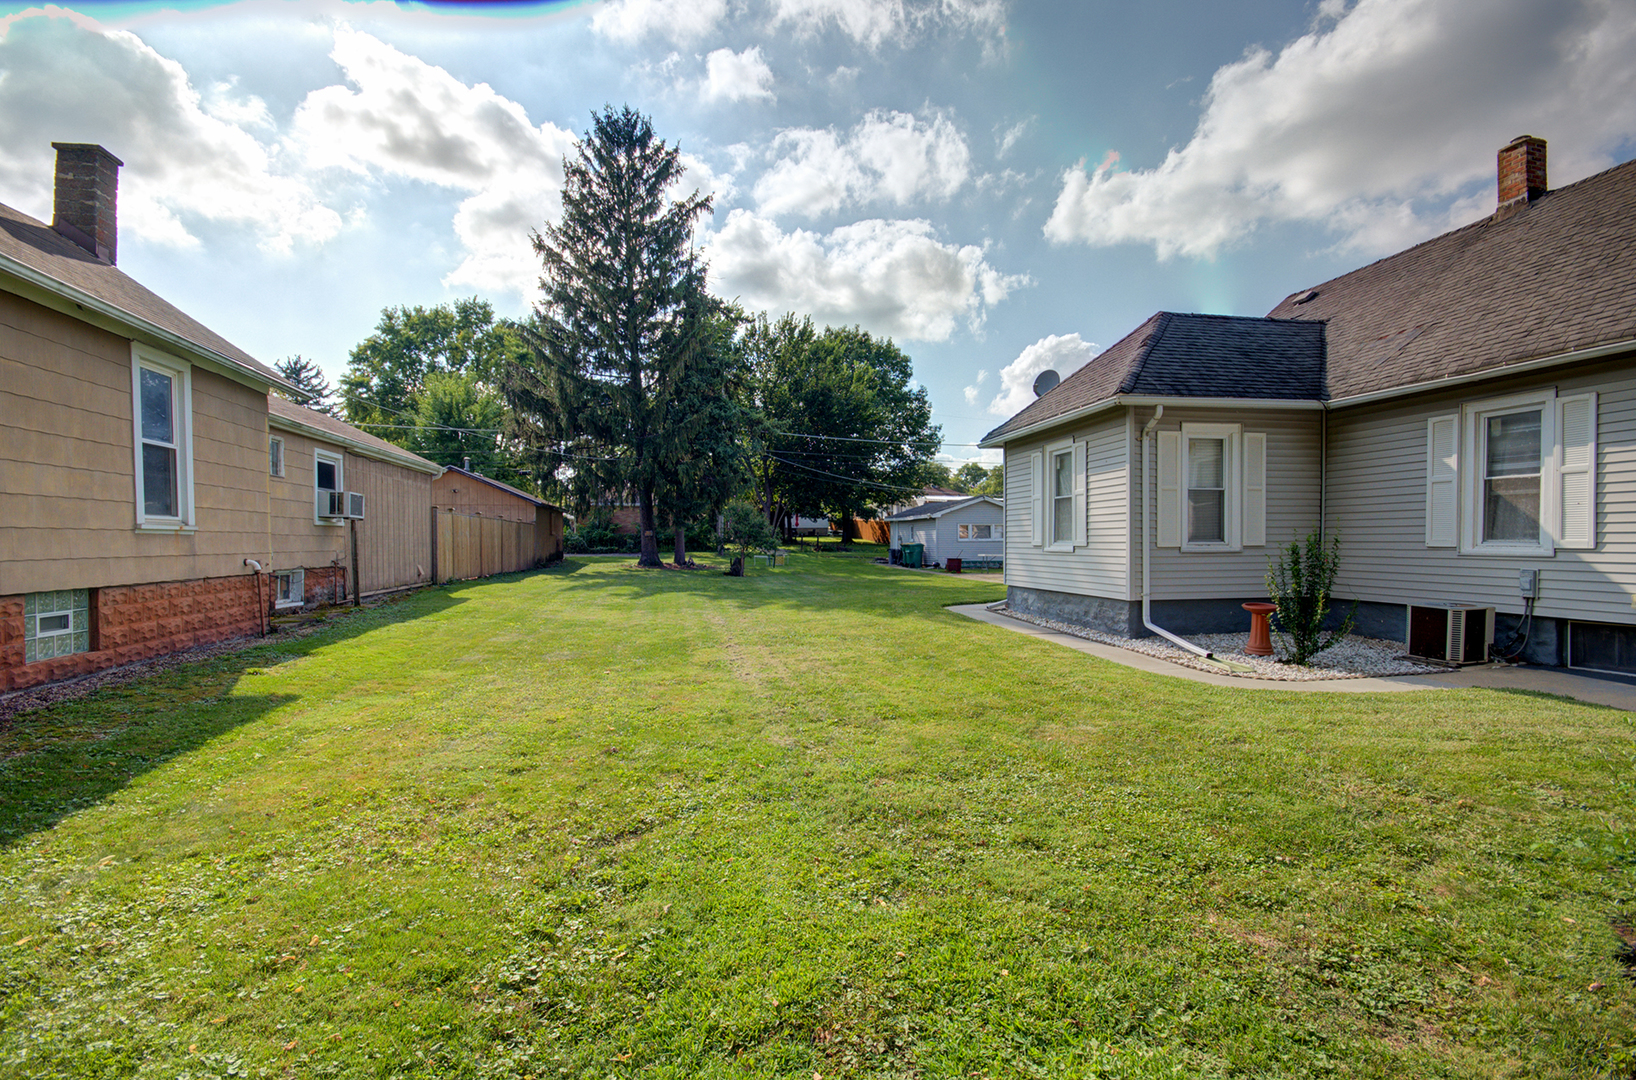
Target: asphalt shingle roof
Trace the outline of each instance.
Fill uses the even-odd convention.
[[[374,436],[332,416],[309,409],[276,395],[268,395],[268,411],[271,418],[293,422],[332,436],[343,444],[350,444],[363,451],[433,473],[442,472],[442,467],[408,450]]]
[[[1274,319],[1323,320],[1327,325],[1329,396],[1336,399],[1394,389],[1636,338],[1636,161],[1632,161],[1550,193],[1503,219],[1491,216],[1286,298],[1269,313]],[[1304,304],[1295,302],[1311,290],[1317,294]]]
[[[915,520],[935,518],[982,501],[990,500],[991,497],[982,495],[956,500],[934,500],[918,506],[908,508],[883,517],[882,521],[894,521]]]
[[[287,385],[284,379],[274,371],[135,281],[114,265],[97,258],[44,223],[10,207],[0,203],[0,254],[52,279],[173,334],[266,378],[269,385]]]
[[[1265,318],[1160,312],[984,437],[984,443],[1062,417],[1119,395],[1280,399],[1322,399],[1324,388],[1325,338],[1322,323]]]

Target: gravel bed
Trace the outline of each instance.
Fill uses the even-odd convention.
[[[1280,662],[1276,658],[1247,656],[1242,652],[1250,635],[1245,632],[1194,636],[1188,639],[1223,660],[1252,667],[1253,671],[1229,673],[1242,678],[1278,681],[1309,681],[1423,674],[1447,671],[1442,667],[1406,659],[1404,642],[1351,635],[1330,648],[1313,656],[1306,667]],[[1176,663],[1181,666],[1222,674],[1230,674],[1157,636],[1140,639],[1127,638],[1013,611],[1002,602],[988,609],[1023,622]]]

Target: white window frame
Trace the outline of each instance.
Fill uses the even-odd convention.
[[[178,359],[133,341],[131,362],[135,524],[138,530],[158,532],[193,532],[195,524],[195,504],[193,486],[193,434],[191,388],[191,366]],[[141,376],[144,369],[172,378],[173,444],[177,465],[177,515],[149,515],[146,510],[141,402],[142,397]]]
[[[304,606],[304,567],[289,570],[277,571],[273,574],[275,609],[291,609]],[[279,593],[284,590],[286,584],[290,599],[280,598]]]
[[[1473,555],[1494,555],[1508,557],[1552,557],[1555,553],[1554,538],[1558,533],[1556,507],[1558,499],[1555,462],[1559,453],[1556,434],[1556,393],[1554,387],[1543,390],[1469,403],[1462,406],[1462,434],[1461,457],[1465,467],[1460,481],[1461,553]],[[1527,543],[1483,540],[1483,484],[1487,461],[1486,444],[1488,418],[1495,416],[1536,410],[1541,414],[1539,542]]]
[[[1046,552],[1071,552],[1074,548],[1074,538],[1072,534],[1065,538],[1056,536],[1056,518],[1055,507],[1058,496],[1055,490],[1056,463],[1059,457],[1066,455],[1069,461],[1070,491],[1066,497],[1070,503],[1070,518],[1074,499],[1074,486],[1075,446],[1072,438],[1048,444],[1044,449],[1043,488],[1043,527]],[[1078,483],[1082,486],[1084,480],[1078,479]]]
[[[318,486],[318,467],[321,462],[328,462],[335,465],[336,491],[345,491],[344,454],[315,447],[313,461],[313,499],[314,521],[317,525],[340,527],[345,524],[344,519],[323,517],[319,516],[318,491],[325,490]]]
[[[269,475],[275,477],[282,477],[286,476],[285,440],[281,437],[274,435],[269,437]]]
[[[1192,552],[1242,551],[1242,507],[1244,495],[1242,472],[1242,424],[1184,422],[1181,426],[1179,454],[1179,514],[1180,550]],[[1223,541],[1194,542],[1190,538],[1189,504],[1188,500],[1189,448],[1194,438],[1205,439],[1221,439],[1223,443]]]

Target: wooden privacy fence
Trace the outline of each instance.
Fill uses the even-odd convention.
[[[478,578],[496,574],[530,569],[537,564],[536,523],[464,514],[448,510],[432,509],[432,558],[434,582]]]

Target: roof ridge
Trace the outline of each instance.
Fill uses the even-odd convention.
[[[1139,379],[1148,360],[1169,326],[1173,313],[1166,311],[1160,311],[1148,321],[1157,320],[1157,325],[1138,351],[1119,386],[1116,393],[1125,394],[1132,392]]]

